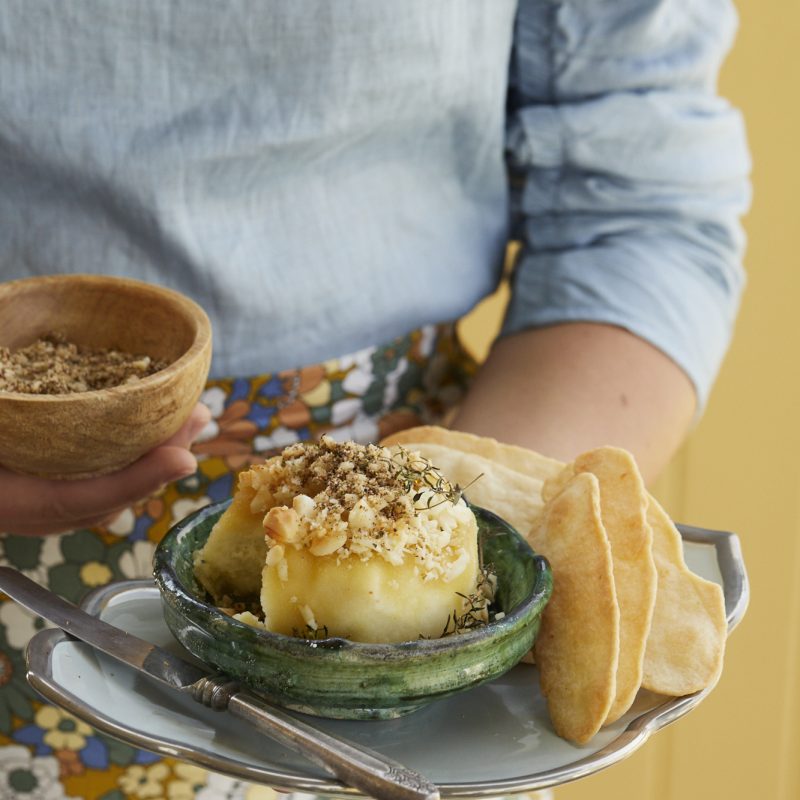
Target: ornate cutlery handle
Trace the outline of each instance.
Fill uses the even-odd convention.
[[[333,737],[318,729],[312,727],[243,690],[234,682],[224,677],[203,677],[191,687],[192,698],[215,710],[225,710],[267,733],[270,737],[315,762],[346,784],[359,789],[367,795],[382,800],[439,800],[439,789],[423,776],[376,752],[347,741]]]

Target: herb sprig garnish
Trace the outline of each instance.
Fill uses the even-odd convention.
[[[303,630],[292,627],[292,636],[309,640],[317,640],[329,638],[329,634],[327,626],[321,626],[314,628],[307,624]]]
[[[396,471],[396,476],[403,484],[403,491],[407,493],[416,490],[412,498],[415,504],[419,502],[424,495],[428,494],[424,508],[433,508],[445,502],[456,504],[466,490],[482,477],[483,473],[479,474],[463,487],[456,483],[449,482],[429,460],[419,455],[413,456],[402,446],[398,445],[398,451],[391,456],[382,458]],[[434,502],[436,497],[440,498]]]
[[[465,602],[465,609],[460,615],[455,608],[448,617],[440,638],[465,632],[477,628],[485,626],[488,621],[488,610],[489,600],[484,595],[479,593],[468,595],[456,592]]]
[[[468,595],[458,592],[454,593],[464,600],[464,610],[460,613],[455,608],[447,619],[439,638],[443,638],[485,626],[494,618],[491,609],[496,588],[496,576],[493,567],[490,565],[480,570],[477,589],[475,593]],[[429,637],[420,634],[419,639],[428,639]]]

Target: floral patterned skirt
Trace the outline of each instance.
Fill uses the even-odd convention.
[[[375,441],[403,427],[438,421],[457,403],[476,365],[458,343],[453,325],[426,327],[382,346],[302,369],[255,377],[210,381],[201,399],[212,409],[213,419],[194,447],[199,463],[199,471],[124,512],[110,525],[45,537],[0,534],[0,563],[14,567],[75,603],[89,590],[114,581],[151,576],[154,546],[173,524],[201,506],[231,497],[237,472],[292,442],[317,438],[321,433],[362,442]],[[203,769],[136,749],[103,735],[60,708],[42,702],[26,683],[24,660],[25,644],[44,623],[0,594],[0,799],[5,800],[144,800],[162,798],[172,800],[275,799],[275,790],[213,774]]]

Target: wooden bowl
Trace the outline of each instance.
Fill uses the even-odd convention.
[[[97,349],[114,349],[168,362],[168,367],[138,381],[107,389],[57,395],[39,395],[0,391],[0,464],[14,471],[52,478],[68,479],[89,477],[120,470],[175,433],[188,418],[206,382],[211,358],[211,325],[203,309],[176,291],[129,279],[84,275],[65,275],[31,278],[0,284],[0,345],[13,350],[24,347],[49,334],[58,333],[74,344]]]

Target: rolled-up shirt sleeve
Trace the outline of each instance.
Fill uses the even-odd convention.
[[[511,66],[507,140],[515,234],[522,243],[512,282],[513,290],[502,334],[565,321],[599,321],[628,329],[670,356],[692,380],[702,410],[730,340],[745,278],[741,263],[745,241],[739,219],[750,203],[749,158],[742,118],[715,90],[719,67],[733,40],[737,22],[735,10],[727,0],[550,0],[522,0],[518,10]]]

